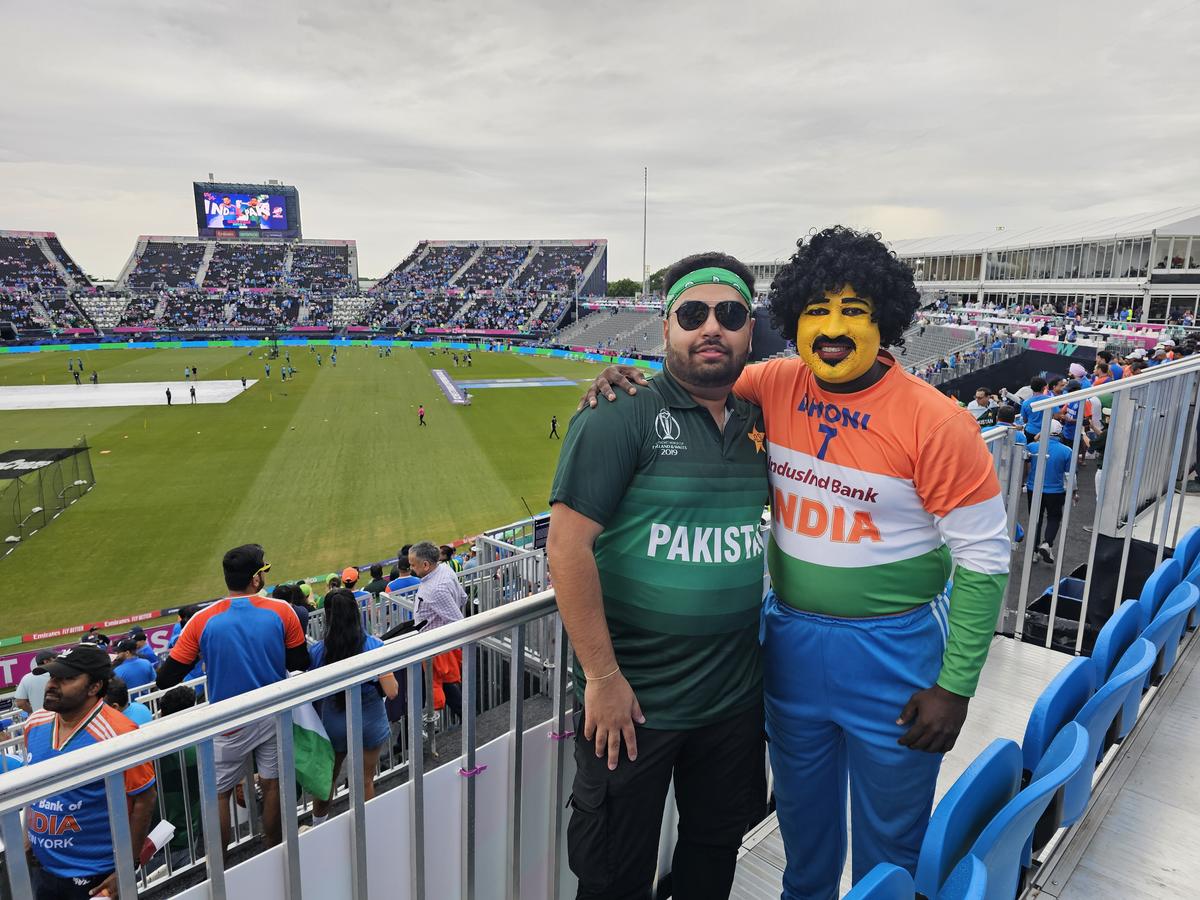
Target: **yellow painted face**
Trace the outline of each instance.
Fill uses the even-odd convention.
[[[859,296],[852,287],[846,286],[838,291],[826,291],[823,298],[808,305],[798,319],[796,340],[798,353],[819,379],[833,383],[849,382],[867,373],[875,362],[881,345],[880,330],[872,318],[874,307],[872,299]]]

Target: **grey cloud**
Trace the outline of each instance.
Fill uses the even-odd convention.
[[[783,254],[812,227],[840,221],[883,230],[887,237],[1064,221],[1085,214],[1131,213],[1187,202],[1200,130],[1195,74],[1200,68],[1200,26],[1195,8],[1167,0],[1132,7],[1112,1],[981,5],[926,2],[838,4],[691,2],[576,4],[535,0],[506,4],[463,2],[208,2],[93,0],[63,6],[26,4],[5,9],[10,88],[0,98],[0,227],[56,229],[87,269],[115,275],[140,233],[189,233],[194,227],[189,182],[211,172],[234,181],[278,177],[299,186],[307,235],[357,239],[363,274],[380,275],[422,238],[608,237],[612,276],[637,275],[641,262],[641,169],[650,166],[650,264],[656,268],[700,247],[717,246],[745,256]]]

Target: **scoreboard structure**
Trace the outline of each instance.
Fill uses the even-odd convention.
[[[299,197],[296,187],[275,182],[260,184],[212,182],[193,182],[198,237],[234,240],[287,240],[302,238]]]

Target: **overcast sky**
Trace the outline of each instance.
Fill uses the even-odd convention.
[[[610,278],[639,276],[642,251],[642,166],[649,166],[649,266],[656,269],[687,253],[718,247],[752,261],[779,258],[810,228],[841,222],[880,231],[889,239],[1007,226],[1011,228],[1200,203],[1200,4],[1193,2],[823,2],[562,2],[236,1],[1,2],[6,86],[0,96],[0,228],[56,231],[80,264],[97,277],[115,277],[141,234],[195,234],[192,180],[280,180],[299,187],[305,237],[357,239],[361,275],[379,277],[422,239],[608,238]]]

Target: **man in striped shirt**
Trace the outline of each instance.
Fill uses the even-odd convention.
[[[115,896],[117,888],[116,864],[104,780],[99,780],[34,801],[27,810],[26,823],[34,862],[35,897],[39,900],[83,900],[93,895]],[[134,730],[136,726],[119,712],[106,704],[105,697],[113,673],[107,652],[90,645],[75,645],[34,670],[34,674],[50,674],[44,695],[45,708],[30,716],[23,738],[30,765],[94,745]],[[153,764],[146,762],[124,771],[124,784],[129,803],[130,846],[117,849],[137,857],[143,845],[155,807],[156,793]]]
[[[410,571],[421,580],[416,595],[413,615],[414,621],[425,623],[422,630],[428,630],[464,619],[463,607],[467,601],[466,594],[449,564],[440,561],[440,547],[428,541],[420,541],[409,548]],[[445,704],[460,720],[462,715],[461,670],[462,652],[460,648],[438,655],[432,662],[434,677],[434,708],[439,709]]]

